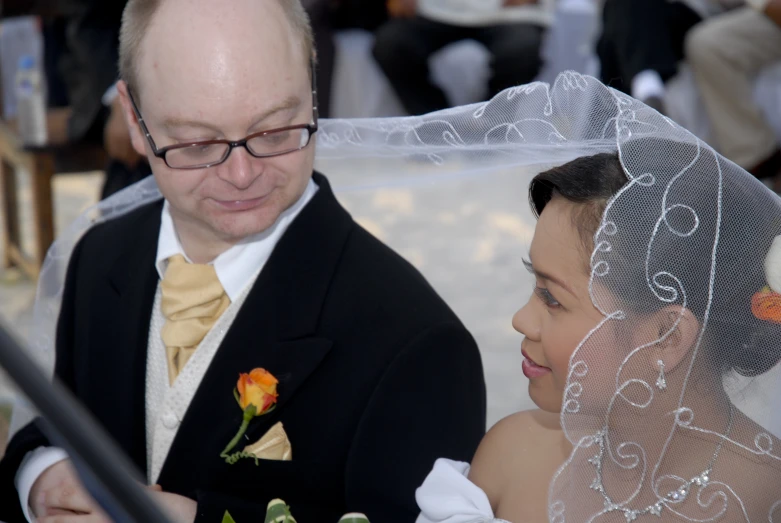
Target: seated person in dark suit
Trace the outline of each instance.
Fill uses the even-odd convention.
[[[327,118],[337,115],[331,115],[331,96],[336,53],[334,35],[337,30],[344,29],[362,29],[372,31],[387,19],[387,14],[384,0],[301,0],[303,6],[309,15],[315,39],[315,47],[317,51],[317,83],[320,117]]]
[[[118,78],[118,56],[119,34],[122,13],[127,0],[64,0],[56,2],[43,2],[30,6],[28,13],[46,15],[44,29],[46,71],[49,87],[49,101],[51,107],[70,106],[64,139],[66,144],[85,144],[103,146],[107,152],[106,178],[101,195],[103,199],[151,174],[145,158],[132,149],[120,105],[113,88]]]
[[[621,0],[604,0],[602,11],[602,33],[597,44],[597,52],[601,65],[601,78],[603,82],[632,96],[664,113],[665,83],[678,73],[678,64],[684,57],[684,42],[689,31],[702,20],[743,3],[743,0],[635,0],[628,2]]]
[[[390,82],[407,112],[412,115],[418,115],[446,108],[450,106],[443,90],[430,80],[429,57],[444,47],[458,41],[472,39],[484,44],[491,56],[492,73],[487,90],[489,99],[504,89],[534,81],[542,66],[541,49],[545,28],[553,21],[553,0],[502,0],[501,5],[483,0],[392,0],[389,4],[393,19],[377,30],[373,54],[376,60]]]

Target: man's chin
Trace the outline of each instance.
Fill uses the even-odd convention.
[[[261,233],[267,230],[274,225],[278,216],[269,216],[268,214],[246,213],[246,215],[240,216],[232,216],[227,218],[221,217],[217,219],[212,223],[212,227],[223,239],[232,243],[237,243],[247,238]]]

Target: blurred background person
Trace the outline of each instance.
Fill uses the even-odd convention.
[[[377,30],[373,54],[408,114],[416,115],[447,108],[450,104],[443,90],[430,80],[429,58],[442,48],[457,41],[472,39],[484,45],[490,53],[492,74],[488,86],[489,98],[504,89],[533,81],[542,67],[541,48],[546,28],[552,23],[554,0],[502,0],[498,1],[474,0],[391,0],[388,5],[391,20]]]
[[[781,60],[781,0],[750,0],[749,5],[706,20],[691,31],[686,40],[686,58],[694,73],[699,91],[708,116],[715,146],[728,158],[759,178],[773,181],[774,190],[781,191],[781,153],[777,137],[754,98],[754,83],[760,71]]]
[[[302,0],[302,4],[309,15],[315,37],[315,45],[317,52],[317,75],[318,105],[319,117],[327,118],[332,116],[331,105],[332,90],[336,51],[334,36],[338,30],[349,29],[363,29],[371,32],[387,20],[387,12],[384,0]]]
[[[55,96],[50,98],[52,106],[66,103],[71,109],[67,124],[67,144],[103,145],[107,155],[106,175],[100,196],[104,198],[146,177],[150,172],[147,162],[133,150],[116,96],[111,89],[117,78],[118,42],[121,19],[126,0],[62,0],[57,3],[60,16],[48,24],[45,33],[45,59],[47,66],[48,85]],[[60,85],[64,86],[64,97],[61,93]]]
[[[147,176],[150,172],[147,162],[133,151],[112,87],[117,78],[118,40],[122,12],[127,0],[5,0],[0,3],[0,15],[4,18],[27,16],[39,16],[43,48],[42,67],[46,81],[47,115],[47,146],[54,148],[66,165],[59,165],[67,173],[94,169],[96,161],[105,161],[105,179],[101,192],[103,198]]]
[[[684,58],[684,41],[689,30],[705,18],[742,4],[744,0],[605,0],[602,9],[602,33],[597,44],[597,52],[601,66],[601,78],[603,82],[636,98],[664,113],[665,82],[678,73],[678,63]]]

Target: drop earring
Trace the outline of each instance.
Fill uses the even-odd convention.
[[[664,391],[667,387],[666,378],[664,372],[664,364],[661,359],[656,362],[659,368],[659,374],[655,384],[660,391]]]

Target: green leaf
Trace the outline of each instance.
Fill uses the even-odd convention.
[[[236,523],[234,519],[232,517],[227,510],[226,511],[223,517],[222,523]]]
[[[339,521],[339,523],[370,523],[368,517],[361,513],[351,513],[343,516]]]
[[[296,521],[291,514],[289,508],[283,500],[279,499],[274,499],[268,504],[266,517],[265,518],[265,523],[296,523]]]
[[[295,519],[293,517],[290,511],[289,506],[285,506],[285,514],[286,520],[285,518],[285,523],[297,523]]]

